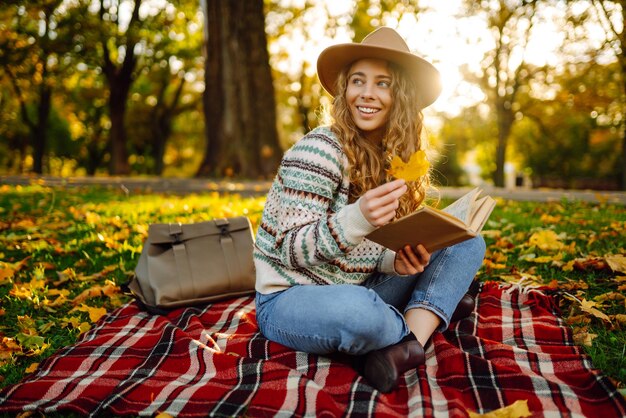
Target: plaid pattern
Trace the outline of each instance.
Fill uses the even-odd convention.
[[[480,291],[476,313],[454,324],[444,334],[437,334],[428,349],[426,366],[405,374],[398,389],[387,395],[372,389],[350,366],[347,358],[308,355],[268,341],[259,334],[255,321],[253,298],[245,297],[214,304],[203,309],[195,308],[179,309],[166,316],[153,316],[140,311],[135,303],[127,304],[104,318],[75,345],[62,350],[46,360],[35,373],[0,393],[0,412],[31,411],[71,411],[93,415],[128,414],[149,416],[162,411],[175,416],[293,416],[326,417],[468,416],[468,411],[487,412],[510,404],[517,400],[527,400],[532,416],[603,417],[621,417],[626,415],[626,403],[609,380],[593,369],[587,357],[573,344],[570,330],[558,317],[552,298],[538,291],[487,283]]]

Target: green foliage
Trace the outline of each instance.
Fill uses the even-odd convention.
[[[51,117],[46,148],[49,174],[105,174],[110,152],[107,144],[111,123],[108,104],[111,89],[106,79],[104,57],[106,44],[112,63],[121,67],[127,40],[137,41],[135,69],[129,95],[126,126],[133,173],[192,176],[200,162],[205,145],[201,97],[203,85],[203,22],[198,1],[170,0],[146,6],[139,25],[128,28],[116,8],[132,11],[135,1],[104,2],[105,9],[100,17],[97,1],[35,1],[17,0],[0,4],[0,172],[13,174],[27,171],[32,164],[33,147],[31,123],[37,123],[35,110],[46,87],[52,90]],[[621,146],[623,102],[621,68],[617,63],[601,65],[587,34],[594,23],[594,12],[575,12],[577,2],[561,3],[550,1],[537,3],[536,23],[542,22],[542,13],[556,7],[571,18],[561,23],[567,36],[557,58],[568,64],[538,68],[527,63],[516,76],[503,58],[516,58],[523,47],[526,23],[531,19],[512,1],[496,14],[495,8],[503,2],[465,2],[472,19],[482,18],[489,24],[487,13],[505,23],[502,34],[502,96],[508,100],[499,104],[514,109],[513,131],[506,158],[520,169],[532,172],[537,182],[558,180],[562,186],[612,185],[624,167]],[[286,148],[319,123],[320,110],[331,102],[316,80],[315,57],[327,41],[323,38],[360,40],[376,26],[414,20],[424,12],[417,1],[368,0],[335,7],[308,1],[301,5],[275,0],[266,0],[266,25],[273,72],[281,146]],[[495,94],[495,51],[488,51],[482,66],[475,74],[465,71],[465,80],[477,84],[485,94],[486,102],[465,110],[455,118],[447,117],[435,142],[444,157],[436,167],[442,184],[462,184],[468,181],[459,170],[468,151],[474,152],[486,179],[494,171],[497,131]],[[615,2],[607,2],[610,14],[620,11]],[[572,50],[586,53],[586,60],[573,56]],[[180,96],[176,94],[181,81],[185,80]],[[21,102],[29,111],[21,113]]]
[[[585,180],[590,188],[600,188],[604,184],[614,184],[621,170],[620,150],[621,146],[619,102],[621,98],[615,81],[616,64],[604,66],[592,63],[570,68],[561,75],[555,77],[553,83],[543,85],[543,89],[553,89],[557,92],[552,99],[529,98],[529,105],[525,110],[523,119],[517,124],[513,134],[516,153],[523,156],[522,162],[531,169],[536,181],[560,181],[560,186],[569,187],[584,186]]]

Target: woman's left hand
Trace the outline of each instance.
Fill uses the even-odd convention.
[[[425,267],[429,264],[430,258],[430,254],[423,245],[420,244],[413,248],[409,245],[407,245],[397,252],[395,257],[394,268],[396,272],[401,275],[413,275],[424,272]]]

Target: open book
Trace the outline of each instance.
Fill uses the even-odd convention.
[[[478,235],[482,229],[495,206],[495,201],[489,196],[479,197],[481,189],[475,188],[442,210],[426,206],[422,207],[413,213],[385,225],[370,233],[366,238],[382,245],[392,250],[397,251],[408,244],[414,247],[418,244],[422,244],[430,252],[467,240]]]

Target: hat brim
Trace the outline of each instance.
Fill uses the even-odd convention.
[[[337,93],[336,80],[343,69],[358,60],[367,58],[372,59],[381,59],[395,63],[404,69],[408,76],[412,77],[418,90],[419,107],[424,108],[433,103],[441,92],[440,72],[429,62],[416,55],[381,47],[354,43],[331,46],[322,51],[317,61],[317,71],[319,80],[326,91],[334,97]]]

